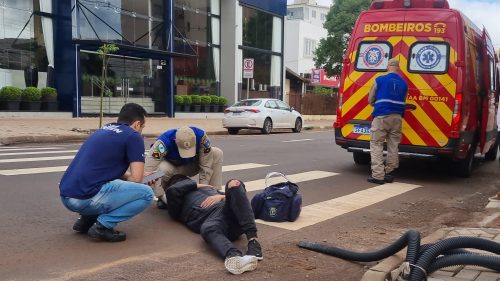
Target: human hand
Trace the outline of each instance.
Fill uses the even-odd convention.
[[[151,187],[155,186],[153,185],[162,177],[158,177],[153,179],[146,181],[148,182],[144,182],[144,184],[149,185]],[[150,175],[157,173],[158,172],[145,172],[144,175],[144,179]]]
[[[208,197],[202,202],[200,206],[204,209],[209,207],[215,204],[224,200],[225,196],[223,195],[214,195]]]

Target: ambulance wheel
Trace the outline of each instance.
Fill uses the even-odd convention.
[[[494,144],[490,147],[489,151],[485,154],[485,160],[490,161],[495,160],[497,158],[498,146],[498,138],[497,138]]]
[[[370,154],[361,152],[353,152],[353,157],[355,164],[360,165],[369,165],[371,161],[371,159]]]
[[[466,158],[458,161],[456,163],[456,168],[455,170],[457,175],[461,177],[467,178],[471,176],[472,172],[474,156],[476,149],[476,145],[472,145],[468,153]]]

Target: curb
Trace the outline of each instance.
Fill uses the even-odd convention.
[[[40,135],[22,136],[18,136],[6,137],[0,138],[0,146],[5,145],[25,144],[30,143],[53,143],[57,142],[62,143],[79,141],[83,141],[87,139],[90,134],[72,135]],[[332,129],[328,126],[315,126],[307,125],[307,129],[305,125],[303,130],[325,130]],[[206,131],[207,135],[228,135],[227,130],[216,130],[214,131]],[[143,134],[145,138],[157,138],[159,134],[147,133],[149,134]]]

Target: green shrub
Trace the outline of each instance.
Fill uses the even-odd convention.
[[[183,101],[185,105],[189,105],[192,104],[192,97],[187,95],[183,96],[181,97],[183,97]]]
[[[41,89],[41,99],[44,101],[56,101],[57,99],[57,92],[55,88],[50,87],[46,87]]]
[[[1,88],[0,93],[0,100],[11,101],[18,101],[20,100],[22,95],[22,91],[20,88],[13,86],[5,86]]]
[[[215,105],[219,104],[218,103],[219,97],[214,95],[210,95],[209,98],[210,96],[210,104]]]
[[[218,104],[221,105],[226,105],[227,103],[227,98],[225,97],[222,96],[218,97]]]
[[[192,104],[197,105],[201,105],[201,97],[198,95],[191,95],[192,100]]]
[[[209,105],[211,100],[209,96],[201,96],[201,104],[204,105]]]
[[[177,96],[176,94],[175,99],[175,104],[178,105],[182,105],[184,104],[184,100],[183,96]]]
[[[315,94],[325,95],[329,95],[333,94],[333,90],[332,89],[327,87],[318,86],[314,88],[312,92]]]
[[[40,101],[41,99],[41,93],[39,89],[35,87],[26,87],[22,92],[21,100],[22,99],[24,101]]]

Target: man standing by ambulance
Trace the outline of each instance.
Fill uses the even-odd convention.
[[[373,120],[371,126],[371,138],[370,142],[371,162],[371,170],[372,174],[367,180],[372,183],[381,184],[393,182],[395,180],[391,173],[399,166],[398,146],[401,140],[402,134],[402,119],[405,108],[405,103],[408,90],[408,84],[397,74],[399,70],[399,61],[395,58],[388,60],[388,74],[377,77],[369,92],[368,102],[374,107],[372,114]],[[387,144],[387,155],[385,165],[383,156],[384,140]]]

